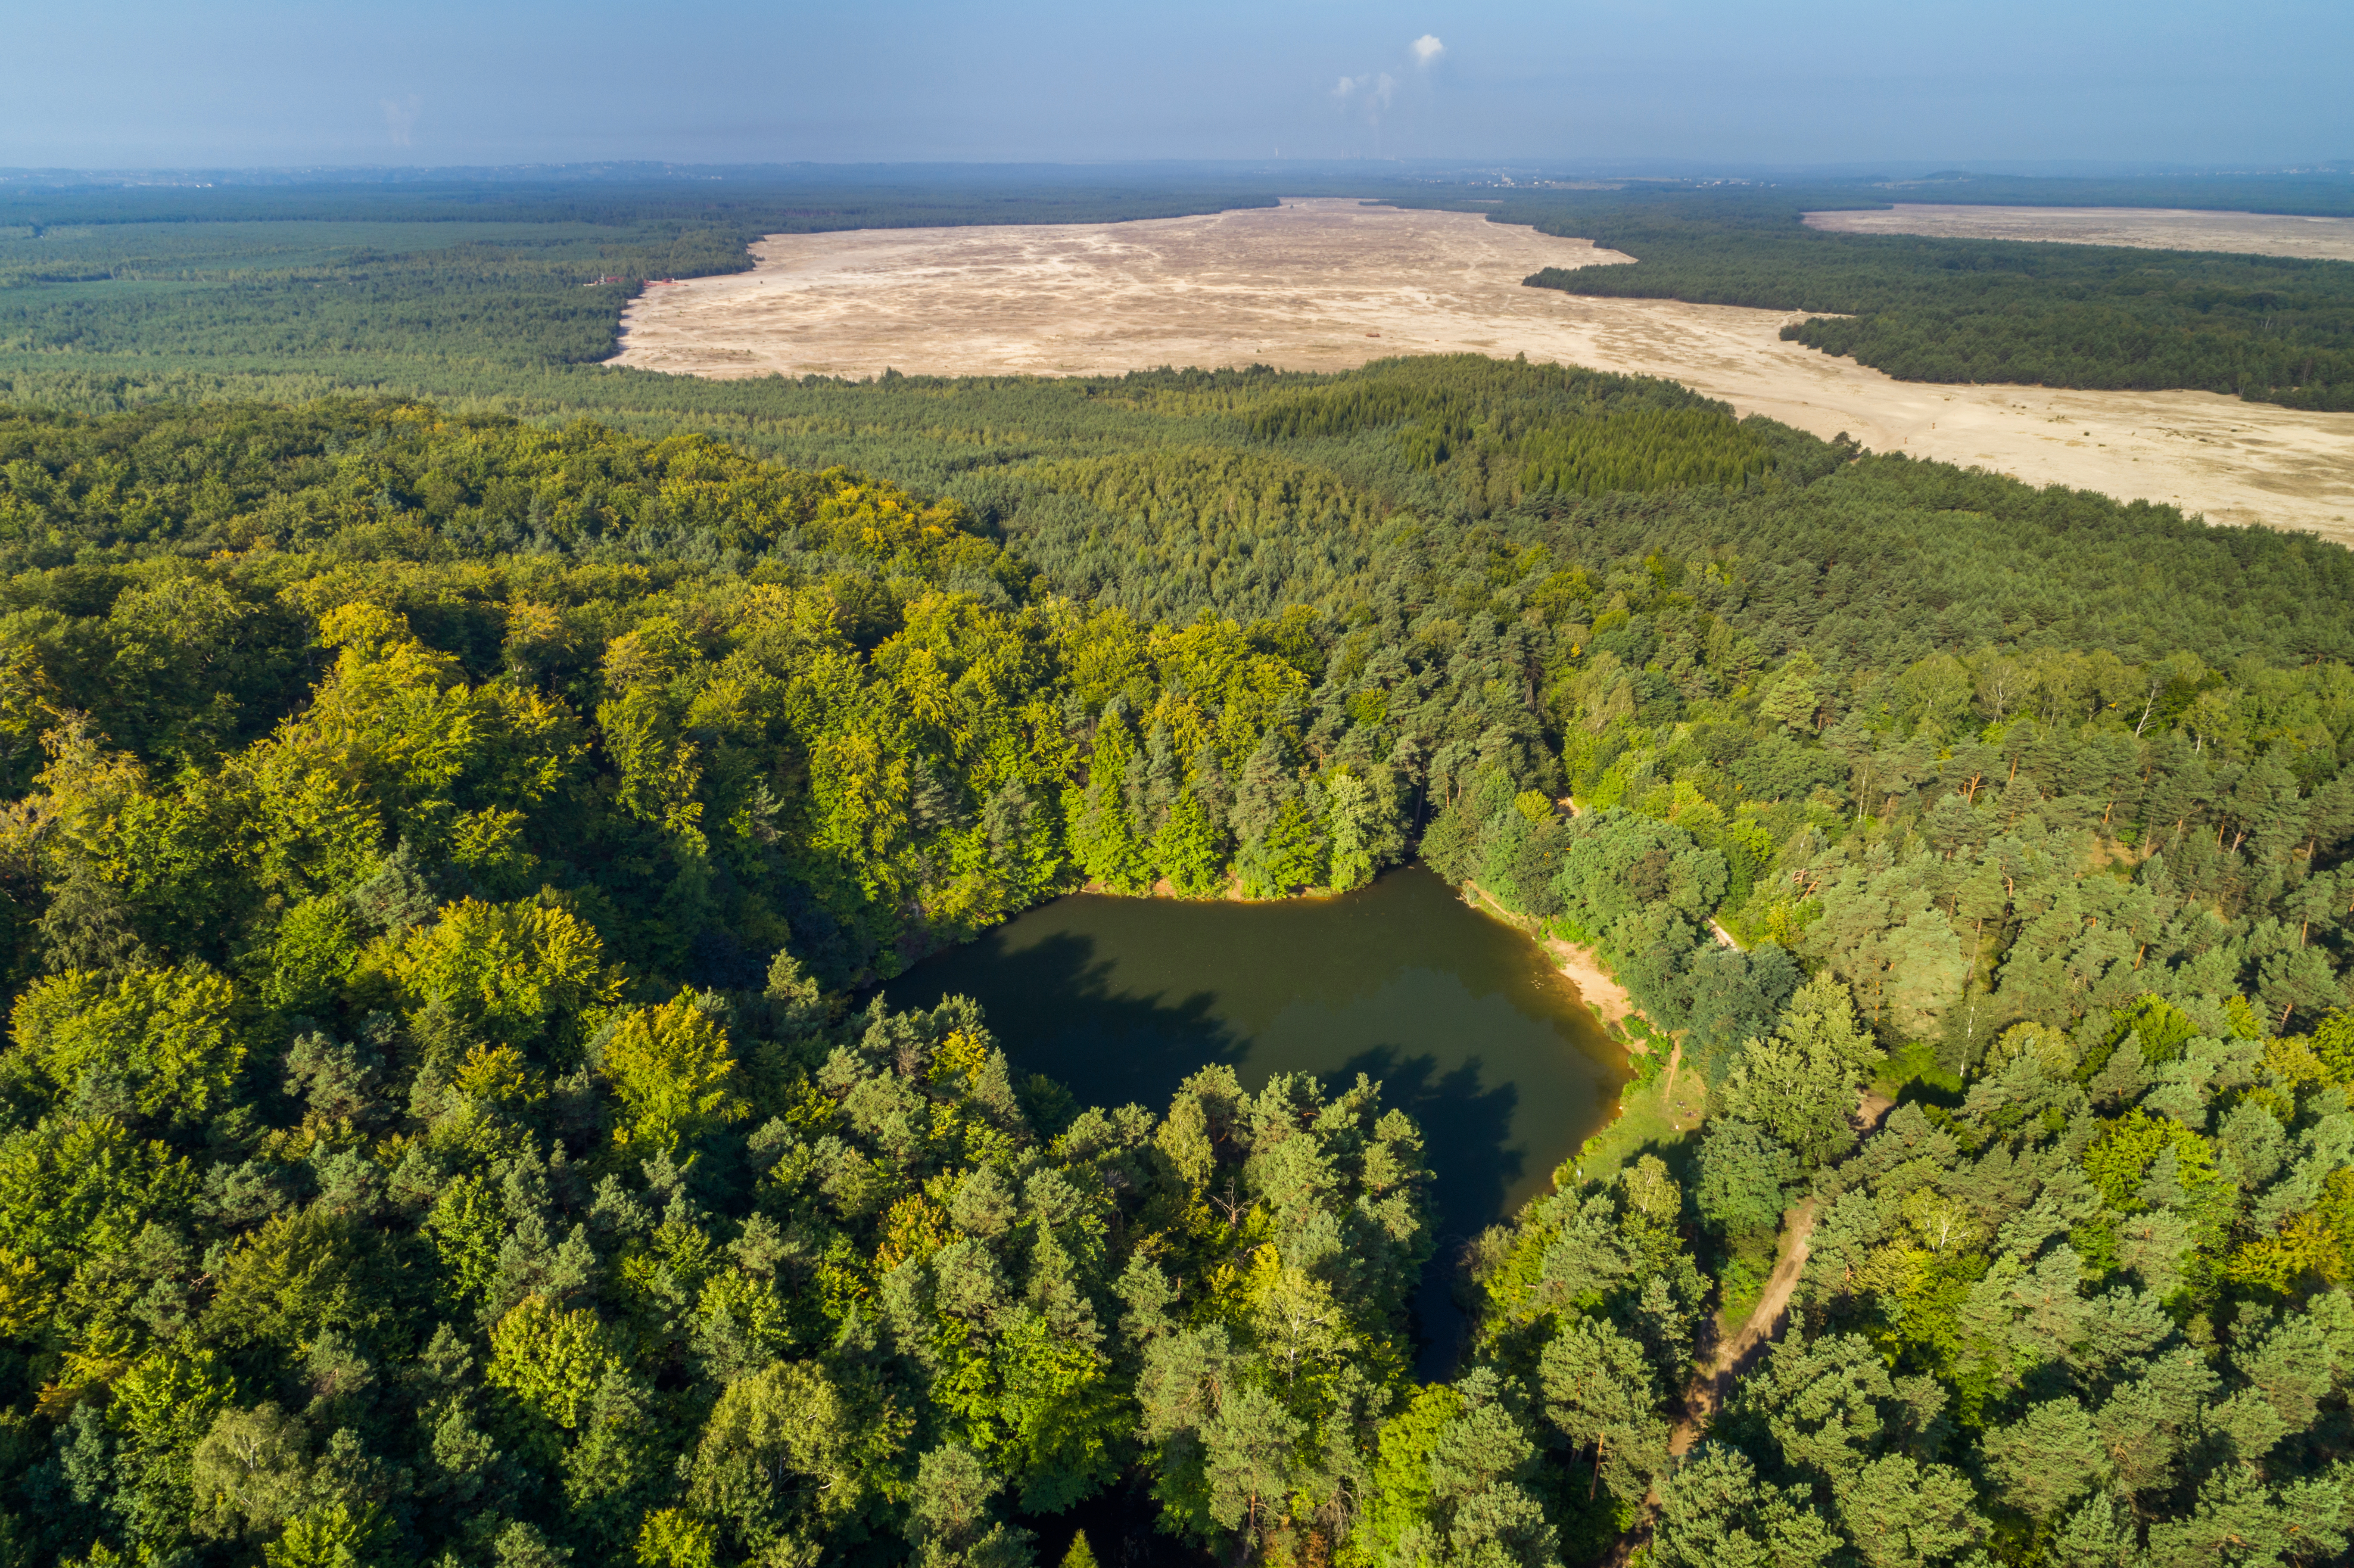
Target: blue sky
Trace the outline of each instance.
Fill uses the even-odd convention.
[[[2272,165],[2354,155],[2354,3],[2300,0],[1906,3],[1825,0],[1450,5],[1387,3],[910,4],[409,0],[400,5],[77,2],[16,6],[7,25],[12,69],[0,103],[0,167],[101,167],[494,164],[632,158],[695,162],[1412,157],[1780,164],[2161,162]]]

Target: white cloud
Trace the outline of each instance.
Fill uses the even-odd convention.
[[[1370,116],[1389,108],[1397,82],[1388,73],[1370,74],[1340,78],[1331,95],[1344,104],[1363,101]]]
[[[1437,36],[1426,33],[1415,40],[1411,48],[1418,64],[1426,67],[1444,53],[1446,46]]]
[[[412,94],[403,100],[385,99],[380,101],[389,136],[395,146],[407,147],[412,144],[413,133],[421,106],[421,100],[416,95]]]

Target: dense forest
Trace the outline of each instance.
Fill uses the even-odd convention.
[[[1792,324],[1782,335],[1915,381],[2033,384],[2068,387],[2210,390],[2304,409],[2354,410],[2354,262],[2034,242],[1831,233],[1804,227],[1805,210],[1879,205],[1852,188],[1538,193],[1490,207],[1495,221],[1532,223],[1543,232],[1585,238],[1637,258],[1633,266],[1542,270],[1529,283],[1596,296],[1660,298],[1835,315]],[[1872,190],[1869,197],[1928,201],[2013,199],[2008,188],[1970,184]]]
[[[1170,372],[1095,380],[745,384],[763,449],[372,399],[0,416],[0,911],[11,1019],[0,1062],[0,1551],[12,1564],[439,1565],[1027,1563],[1150,1557],[1150,1535],[1233,1562],[1553,1565],[1636,1544],[1657,1564],[2324,1563],[2350,1538],[2354,1086],[2354,557],[2338,546],[1824,443],[1657,382],[1473,357],[1384,362],[1344,376]],[[966,1004],[892,1013],[868,988],[922,954],[1072,886],[1249,898],[1354,886],[1410,853],[1604,956],[1639,1004],[1628,1128],[1665,1074],[1705,1086],[1707,1121],[1597,1150],[1462,1256],[1435,1254],[1418,1131],[1373,1085],[1201,1072],[1165,1107],[1086,1107]],[[1797,1235],[1812,1238],[1789,1330],[1713,1409],[1686,1393]],[[1407,1299],[1425,1268],[1455,1277],[1477,1330],[1451,1380],[1417,1385]]]

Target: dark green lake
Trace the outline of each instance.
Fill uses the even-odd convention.
[[[1044,1072],[1087,1104],[1140,1103],[1161,1112],[1183,1077],[1210,1062],[1228,1062],[1254,1090],[1278,1071],[1311,1073],[1338,1086],[1361,1071],[1383,1083],[1385,1100],[1418,1120],[1434,1175],[1440,1244],[1416,1300],[1426,1372],[1445,1371],[1460,1330],[1448,1293],[1459,1246],[1546,1186],[1553,1169],[1608,1118],[1626,1075],[1625,1058],[1538,947],[1521,932],[1469,906],[1435,874],[1416,865],[1390,872],[1369,887],[1337,898],[1252,904],[1070,895],[1025,914],[973,942],[922,961],[884,990],[893,1008],[928,1007],[950,993],[974,997],[1017,1070]]]

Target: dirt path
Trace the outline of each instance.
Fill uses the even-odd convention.
[[[620,365],[718,377],[805,374],[1073,375],[1161,366],[1270,364],[1287,369],[1338,371],[1386,355],[1477,352],[1663,376],[1827,438],[1845,429],[1870,449],[1988,468],[2027,481],[2173,503],[2222,524],[2263,523],[2354,540],[2354,414],[2296,411],[2208,393],[2105,391],[1910,383],[1777,337],[1788,313],[1663,301],[1588,298],[1521,285],[1540,268],[1623,263],[1628,256],[1469,214],[1368,207],[1349,199],[1316,199],[1198,217],[1117,224],[978,227],[772,236],[754,245],[755,270],[648,291],[625,313]]]
[[[1720,1342],[1707,1367],[1697,1370],[1684,1397],[1684,1414],[1670,1436],[1670,1453],[1680,1456],[1689,1451],[1698,1441],[1729,1393],[1737,1377],[1785,1325],[1789,1301],[1808,1257],[1808,1242],[1816,1216],[1816,1200],[1810,1196],[1785,1215],[1776,1263],[1761,1298],[1742,1327],[1733,1337]]]
[[[1776,1260],[1761,1298],[1737,1334],[1720,1344],[1707,1367],[1697,1371],[1684,1398],[1685,1414],[1671,1435],[1670,1452],[1681,1456],[1696,1443],[1742,1372],[1753,1361],[1762,1346],[1778,1335],[1786,1320],[1788,1302],[1809,1255],[1808,1244],[1816,1215],[1816,1200],[1811,1196],[1785,1214]],[[1893,1099],[1868,1088],[1860,1095],[1855,1118],[1860,1132],[1867,1135],[1876,1130],[1894,1104]]]

